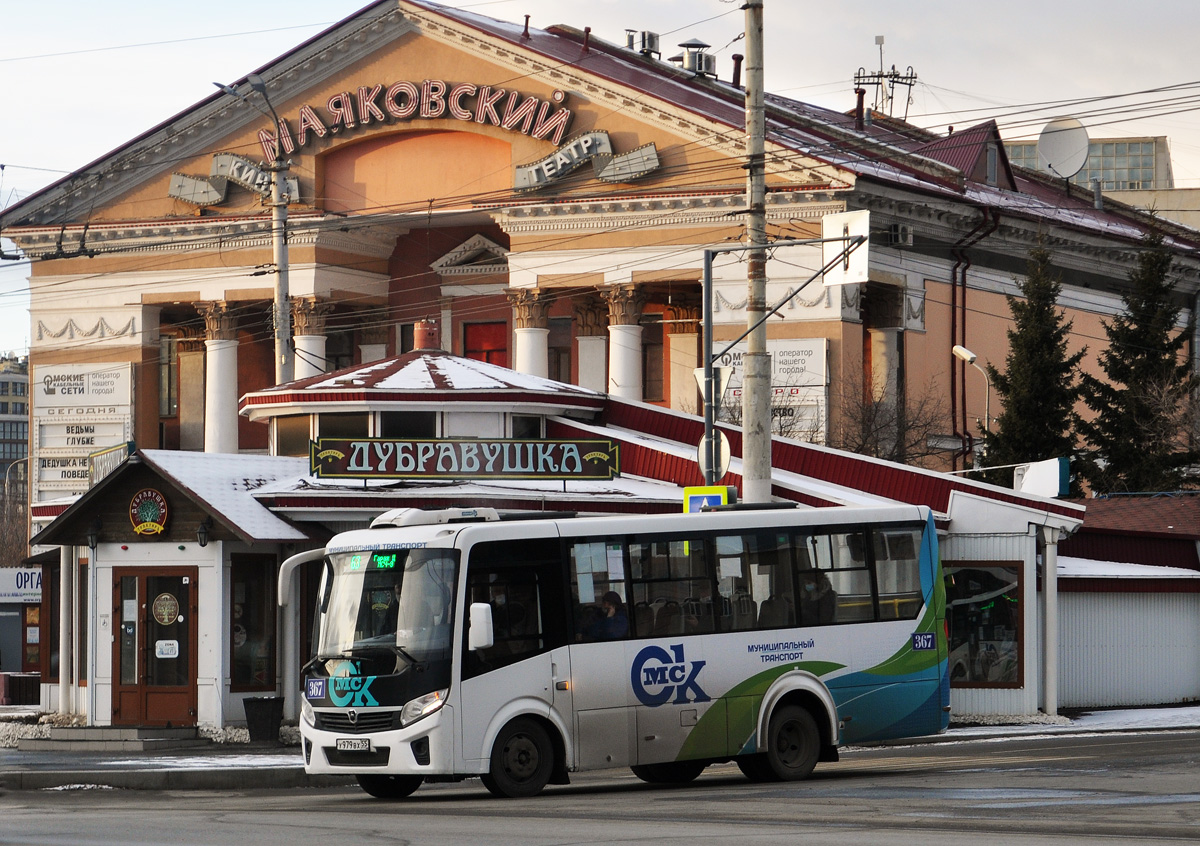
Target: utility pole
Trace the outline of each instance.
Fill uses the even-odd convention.
[[[748,258],[747,351],[743,360],[743,499],[747,502],[769,502],[771,498],[771,435],[770,426],[771,374],[770,357],[766,349],[766,258],[765,167],[765,122],[763,61],[763,0],[747,0],[745,5],[746,65],[746,103],[747,193],[746,240],[750,249]]]
[[[291,317],[288,267],[287,216],[290,199],[287,195],[287,179],[290,163],[283,156],[281,140],[283,131],[281,121],[268,96],[265,81],[256,73],[246,76],[251,88],[262,96],[273,118],[276,141],[274,159],[267,168],[271,173],[272,235],[273,259],[276,268],[273,309],[275,372],[276,385],[292,381],[294,377],[294,361],[291,348]]]

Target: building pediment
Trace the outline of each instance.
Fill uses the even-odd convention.
[[[508,257],[506,249],[482,235],[475,235],[430,265],[441,276],[470,276],[503,273],[508,272]]]

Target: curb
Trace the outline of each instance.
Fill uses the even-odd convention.
[[[177,770],[148,769],[104,771],[10,771],[0,775],[0,788],[16,791],[40,790],[73,787],[104,788],[135,790],[227,790],[325,788],[358,785],[353,776],[306,774],[302,767],[288,768],[250,768],[189,769]]]

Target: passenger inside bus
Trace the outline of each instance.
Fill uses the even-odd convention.
[[[590,621],[583,633],[588,640],[613,640],[623,638],[627,635],[629,628],[629,621],[628,614],[620,595],[613,591],[609,591],[602,596],[600,609],[601,613],[597,619]]]
[[[800,575],[800,599],[801,625],[822,624],[834,622],[836,614],[837,593],[833,589],[827,574],[818,570],[801,570]]]

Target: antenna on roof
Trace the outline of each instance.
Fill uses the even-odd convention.
[[[875,88],[875,97],[873,109],[892,117],[896,85],[904,85],[909,89],[909,93],[905,98],[904,120],[907,120],[908,108],[912,101],[911,90],[917,79],[917,75],[911,65],[904,74],[899,73],[893,64],[889,71],[884,69],[883,48],[885,39],[884,35],[876,35],[875,42],[879,49],[880,71],[867,73],[861,66],[855,75],[854,82],[856,88],[872,84]]]
[[[1088,157],[1089,139],[1086,129],[1076,118],[1056,118],[1045,125],[1037,141],[1038,167],[1067,181],[1081,170]]]

